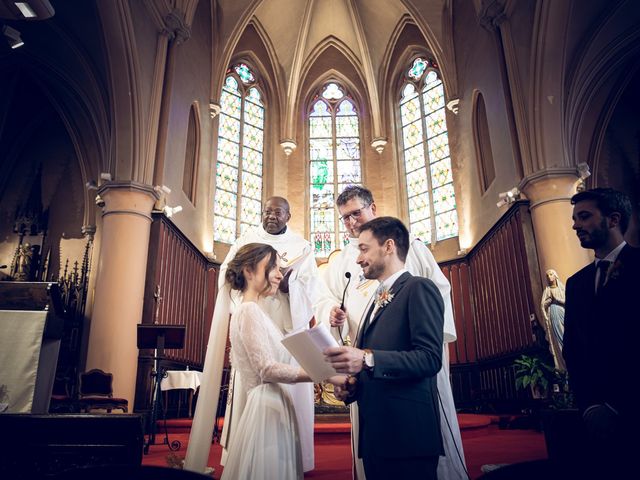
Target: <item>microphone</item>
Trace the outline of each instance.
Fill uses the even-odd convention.
[[[345,297],[349,284],[351,280],[351,273],[347,271],[345,274],[344,274],[347,279],[347,282],[343,291],[342,300],[340,305],[340,309],[344,311],[344,303]]]
[[[351,280],[351,273],[347,271],[344,275],[347,279],[347,282],[343,291],[340,307],[341,310],[344,311],[344,303],[347,290]],[[346,344],[342,336],[342,326],[338,326],[338,331],[341,341],[342,345]]]

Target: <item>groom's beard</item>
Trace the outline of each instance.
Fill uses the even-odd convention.
[[[585,230],[579,230],[578,234],[582,233],[582,236],[579,235],[579,239],[582,247],[586,249],[596,249],[606,244],[609,232],[608,233],[607,219],[603,218],[598,228],[596,228],[589,232]]]
[[[381,276],[385,269],[385,266],[381,260],[377,262],[373,262],[368,264],[363,270],[364,277],[368,279],[372,279],[377,280]]]

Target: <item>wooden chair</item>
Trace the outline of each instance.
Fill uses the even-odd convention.
[[[94,409],[103,409],[110,413],[114,409],[121,409],[124,413],[128,413],[128,402],[126,399],[113,397],[113,392],[112,388],[113,376],[111,373],[107,373],[99,369],[94,369],[80,374],[79,385],[79,400],[81,412],[88,412]]]
[[[68,377],[55,377],[50,403],[49,412],[52,413],[74,413],[74,404],[72,396],[70,395]]]

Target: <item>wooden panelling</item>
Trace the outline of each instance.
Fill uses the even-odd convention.
[[[513,207],[472,252],[469,256],[470,279],[475,316],[475,331],[477,354],[477,361],[496,358],[533,347],[534,341],[531,330],[531,318],[537,317],[537,303],[534,299],[531,278],[538,278],[537,258],[530,255],[524,237],[523,222],[530,221],[526,204],[520,204]],[[531,275],[532,269],[537,274]]]
[[[212,263],[163,215],[154,215],[151,230],[143,307],[142,324],[184,324],[186,328],[184,349],[166,349],[164,365],[166,369],[183,369],[187,366],[199,370],[203,367],[217,290],[218,265]],[[151,390],[150,379],[152,350],[140,350],[136,394],[136,410],[147,408]]]
[[[217,268],[206,259],[165,216],[155,216],[152,225],[149,251],[142,323],[173,324],[182,324],[186,325],[185,345],[183,349],[170,349],[165,352],[168,359],[195,367],[203,367],[209,329],[217,285]]]
[[[449,345],[452,387],[458,408],[472,406],[477,408],[489,402],[494,405],[512,406],[526,397],[523,392],[516,392],[512,364],[520,354],[543,351],[545,347],[533,336],[532,319],[540,318],[539,301],[541,290],[538,262],[532,225],[526,202],[516,202],[466,257],[442,264],[441,268],[451,283],[453,307],[457,333],[457,341]]]
[[[447,264],[441,267],[444,273],[451,285],[451,293],[457,337],[457,341],[449,345],[450,363],[454,364],[471,362],[475,360],[475,344],[473,327],[474,317],[473,311],[471,306],[468,276],[468,264],[464,260],[459,262]]]

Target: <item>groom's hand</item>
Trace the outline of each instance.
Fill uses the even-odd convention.
[[[344,346],[340,347],[330,347],[324,351],[326,361],[330,363],[335,370],[339,373],[344,373],[352,375],[359,373],[363,368],[363,361],[364,351],[354,347]]]

